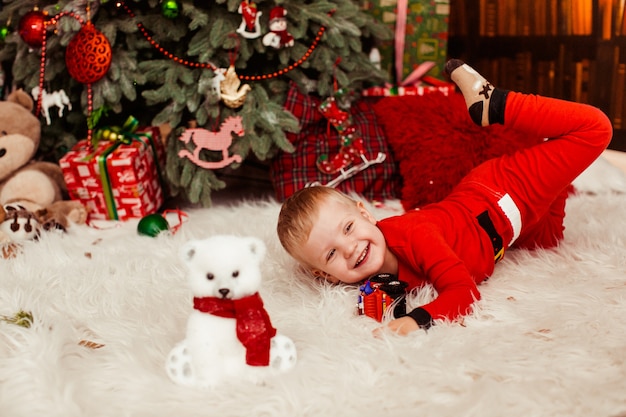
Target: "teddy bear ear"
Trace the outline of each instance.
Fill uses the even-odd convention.
[[[34,102],[28,93],[21,89],[17,89],[7,96],[7,101],[13,102],[20,105],[30,111],[34,110]]]
[[[181,247],[179,251],[179,255],[182,260],[186,262],[190,262],[193,259],[197,252],[197,246],[196,241],[189,241]]]
[[[266,250],[266,246],[262,240],[258,238],[254,237],[250,237],[246,240],[248,240],[248,248],[253,255],[254,255],[256,259],[260,261],[265,256]]]

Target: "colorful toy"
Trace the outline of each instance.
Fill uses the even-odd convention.
[[[206,239],[189,241],[182,248],[180,254],[187,267],[194,308],[189,317],[187,324],[186,338],[172,349],[166,360],[166,372],[173,381],[183,386],[212,387],[225,380],[245,379],[254,382],[261,382],[265,377],[292,369],[297,361],[296,346],[290,338],[276,333],[258,291],[262,280],[260,265],[266,253],[266,246],[259,238],[228,235],[217,235]]]
[[[406,315],[406,307],[405,298],[407,283],[397,280],[396,275],[386,274],[378,274],[368,279],[360,288],[360,293],[358,297],[357,312],[360,315],[365,315],[378,321],[382,322],[388,309],[393,306],[393,317],[397,318]]]
[[[87,210],[80,202],[65,200],[66,185],[59,165],[53,162],[33,161],[40,142],[41,126],[39,119],[32,113],[34,105],[32,98],[22,90],[17,90],[10,94],[6,101],[0,101],[0,129],[3,133],[0,137],[0,205],[10,204],[15,207],[19,207],[32,213],[45,229],[56,228],[65,229],[72,223],[84,223],[87,216]],[[19,220],[14,227],[9,227],[6,232],[11,240],[21,234]]]

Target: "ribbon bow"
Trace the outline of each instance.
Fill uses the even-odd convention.
[[[127,145],[131,143],[134,139],[138,139],[139,135],[135,134],[138,128],[139,122],[135,117],[131,115],[127,119],[122,126],[107,126],[96,129],[93,136],[94,146],[101,140],[107,140],[113,142],[120,142]]]

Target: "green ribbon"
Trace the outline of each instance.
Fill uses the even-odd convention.
[[[121,127],[117,126],[109,126],[96,129],[93,135],[93,146],[95,148],[100,140],[107,140],[115,143],[120,142],[124,144],[129,144],[138,137],[135,133],[139,125],[139,121],[135,117],[130,115]]]
[[[107,166],[106,160],[110,154],[122,144],[122,142],[118,142],[111,146],[105,149],[103,153],[97,156],[97,161],[100,171],[101,182],[106,206],[109,218],[111,219],[118,220],[119,218],[115,205],[115,203]]]
[[[158,156],[152,135],[143,135],[148,137],[148,143],[142,139],[142,135],[134,132],[137,131],[139,123],[137,119],[131,115],[127,119],[121,127],[117,126],[105,127],[97,129],[94,133],[93,138],[93,145],[94,150],[102,139],[113,143],[113,145],[105,149],[101,154],[96,157],[99,169],[105,203],[109,219],[119,220],[117,211],[106,160],[120,145],[129,145],[136,140],[141,142],[145,145],[149,145],[152,151],[160,183],[163,184],[163,180],[161,170],[158,161]],[[87,159],[91,159],[92,155]]]

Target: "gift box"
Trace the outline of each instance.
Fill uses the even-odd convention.
[[[89,211],[89,220],[126,220],[132,218],[140,218],[157,211],[163,203],[164,195],[160,170],[164,160],[164,151],[158,128],[146,128],[128,135],[122,135],[127,140],[121,141],[100,140],[95,145],[85,140],[80,141],[67,153],[59,161],[70,197],[83,203]]]
[[[395,86],[397,85],[387,84],[380,86],[371,87],[363,90],[361,94],[365,97],[378,97],[401,96],[422,96],[427,94],[436,92],[441,93],[447,96],[455,92],[456,88],[455,84],[438,80],[433,77],[427,76],[423,76],[421,80],[413,84]]]
[[[422,63],[429,61],[435,64],[428,75],[443,79],[443,71],[447,57],[448,26],[450,9],[450,0],[362,0],[362,7],[380,21],[390,26],[396,33],[393,41],[386,42],[378,46],[381,56],[381,68],[388,70],[397,85],[410,74]],[[391,72],[395,63],[395,73]]]

